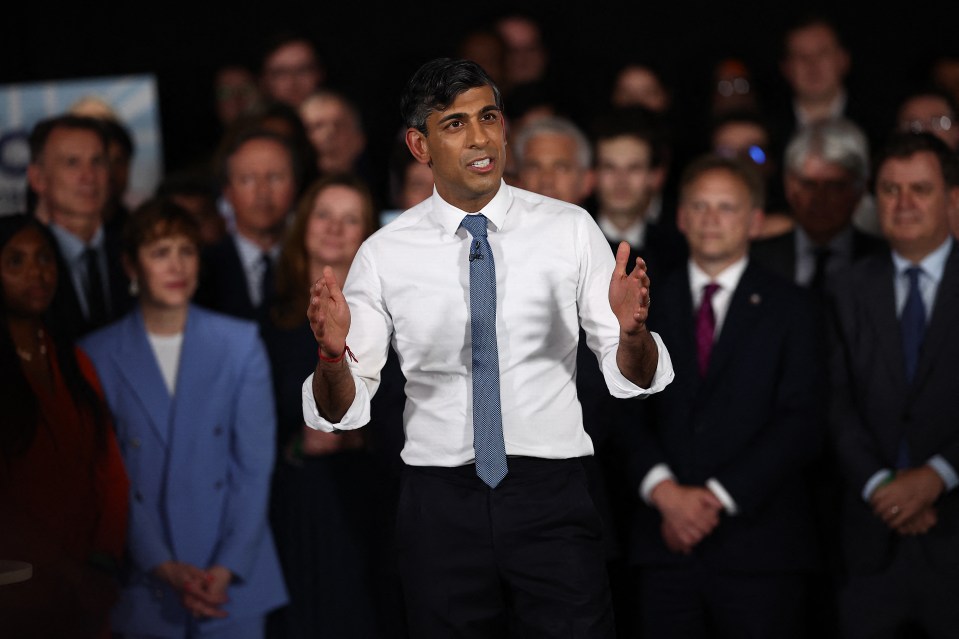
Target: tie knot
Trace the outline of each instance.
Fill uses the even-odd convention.
[[[908,277],[910,285],[913,286],[919,285],[918,284],[920,276],[923,272],[922,268],[918,266],[910,266],[904,270],[905,275]]]
[[[703,286],[703,303],[709,303],[716,292],[719,290],[720,286],[719,283],[711,282]]]
[[[465,216],[461,224],[473,237],[487,237],[487,218],[481,214],[477,215],[469,215]]]

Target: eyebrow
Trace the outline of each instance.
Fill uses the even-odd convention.
[[[463,112],[449,114],[441,118],[437,122],[438,125],[450,120],[467,118],[468,114]],[[482,115],[492,111],[500,112],[502,110],[495,105],[488,105],[479,110],[479,114]]]

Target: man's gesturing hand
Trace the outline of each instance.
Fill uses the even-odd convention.
[[[646,271],[646,264],[641,258],[637,258],[636,265],[628,276],[626,271],[630,250],[629,244],[625,241],[620,243],[616,253],[616,265],[610,282],[609,293],[610,305],[618,320],[623,333],[632,336],[644,330],[650,303],[650,281]]]
[[[351,319],[349,307],[338,284],[335,279],[331,268],[327,266],[323,271],[323,276],[315,282],[311,288],[311,297],[307,313],[314,336],[324,356],[331,358],[337,358],[344,352],[346,339],[350,326]]]

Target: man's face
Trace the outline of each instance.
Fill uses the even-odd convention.
[[[737,176],[722,167],[706,171],[686,186],[682,193],[677,220],[680,229],[686,237],[691,257],[704,270],[710,273],[716,273],[746,255],[750,241],[761,229],[762,212],[752,205],[748,188]]]
[[[592,189],[592,174],[590,170],[581,166],[577,156],[576,140],[567,135],[556,133],[543,133],[530,138],[527,142],[520,163],[519,177],[521,185],[530,191],[575,204],[581,204]]]
[[[642,106],[656,112],[665,112],[669,107],[670,101],[669,94],[660,82],[659,78],[650,70],[641,66],[632,66],[621,71],[616,80],[611,100],[614,105],[623,107],[637,105]]]
[[[234,209],[237,229],[243,236],[252,237],[275,232],[282,227],[291,208],[295,194],[295,183],[290,155],[283,145],[271,139],[260,138],[251,140],[242,145],[228,160],[228,183],[224,190],[224,195]]]
[[[813,25],[793,32],[788,38],[786,46],[786,57],[782,65],[782,72],[796,96],[802,99],[820,100],[833,98],[839,91],[849,67],[848,54],[841,46],[832,30],[824,25]]]
[[[264,63],[262,80],[264,93],[270,98],[297,107],[319,86],[323,79],[322,72],[315,57],[312,47],[307,42],[291,42],[274,51]]]
[[[107,153],[102,138],[92,131],[85,129],[58,127],[51,132],[39,158],[28,167],[28,178],[32,189],[37,193],[40,207],[49,214],[52,221],[62,224],[67,220],[88,221],[101,217],[109,192],[109,177]]]
[[[622,136],[600,141],[596,148],[596,186],[600,210],[606,214],[638,216],[643,215],[655,191],[662,179],[662,171],[651,166],[651,149],[646,142],[631,136]]]
[[[324,173],[352,172],[356,160],[365,146],[365,137],[351,112],[339,99],[332,97],[309,98],[300,108],[300,114],[305,126],[309,138],[318,155],[319,169]]]
[[[899,129],[903,131],[920,132],[927,132],[937,136],[955,151],[959,146],[959,120],[945,99],[934,95],[915,96],[904,102],[900,108],[898,116]]]
[[[477,212],[494,197],[500,186],[506,160],[504,123],[502,113],[496,105],[492,89],[488,85],[470,89],[460,94],[446,110],[432,112],[427,119],[427,136],[414,128],[407,131],[407,143],[414,156],[422,163],[431,163],[437,191],[447,202],[466,212]]]
[[[508,18],[499,22],[497,27],[506,44],[506,74],[510,84],[520,84],[537,80],[544,75],[547,62],[547,55],[537,25],[523,18]]]
[[[932,152],[922,151],[905,158],[889,158],[879,168],[876,180],[876,201],[881,229],[893,249],[908,259],[918,261],[940,246],[949,235],[948,215],[959,205],[959,187],[947,187],[938,158]]]
[[[786,196],[797,223],[806,231],[815,242],[823,244],[849,226],[853,214],[863,194],[863,185],[857,182],[849,171],[837,164],[827,162],[817,156],[812,155],[807,158],[797,172],[787,172],[785,179],[785,188]]]

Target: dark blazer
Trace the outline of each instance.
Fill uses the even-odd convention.
[[[796,232],[792,230],[785,233],[753,242],[750,248],[750,256],[758,263],[775,273],[791,281],[795,281],[796,273]],[[853,233],[853,262],[888,249],[886,242],[881,238],[864,233],[854,228]]]
[[[194,299],[196,303],[210,309],[236,317],[256,320],[261,319],[250,298],[247,279],[234,238],[227,233],[219,242],[204,249],[201,256],[201,270],[199,286]]]
[[[920,466],[933,455],[941,455],[959,471],[959,282],[959,248],[955,243],[948,258],[925,336],[914,382],[907,383],[894,295],[894,266],[889,253],[864,260],[851,269],[830,291],[832,318],[830,365],[833,402],[830,406],[830,424],[846,484],[844,492],[843,539],[847,567],[856,573],[881,570],[889,562],[898,539],[873,513],[860,494],[868,479],[881,469],[894,467],[900,440],[905,435],[910,450],[912,466]],[[938,522],[928,533],[919,537],[931,565],[954,574],[959,573],[959,491],[949,491],[936,503]]]
[[[630,462],[631,484],[636,490],[651,467],[666,462],[681,484],[701,485],[714,476],[734,499],[740,512],[734,517],[723,516],[719,526],[696,547],[692,556],[676,555],[667,549],[660,534],[661,516],[657,510],[639,501],[631,542],[632,562],[649,565],[681,564],[699,559],[715,569],[759,573],[766,571],[802,571],[816,569],[819,560],[811,500],[804,471],[821,451],[824,420],[820,412],[823,363],[816,327],[814,306],[809,293],[750,262],[734,292],[727,315],[713,350],[705,379],[698,375],[694,315],[687,268],[680,269],[659,285],[649,323],[669,347],[676,375],[669,387],[641,403],[645,413],[631,432]]]
[[[94,324],[85,318],[79,300],[80,293],[76,290],[69,268],[58,242],[53,242],[57,252],[57,261],[59,276],[59,283],[56,295],[51,306],[52,320],[63,334],[73,341],[103,326]],[[107,258],[107,277],[109,313],[107,323],[121,317],[131,310],[135,301],[129,292],[130,283],[122,265],[122,249],[120,233],[116,228],[105,228],[104,237],[104,248]]]
[[[630,245],[630,254],[628,262],[627,272],[631,271],[637,257],[642,257],[646,263],[648,273],[652,284],[683,265],[687,261],[688,251],[684,237],[673,228],[652,223],[646,223],[643,245],[639,247]],[[608,241],[614,254],[618,249],[619,241]]]

